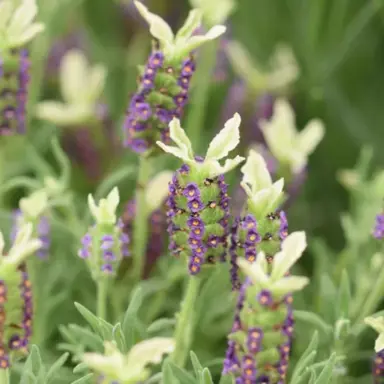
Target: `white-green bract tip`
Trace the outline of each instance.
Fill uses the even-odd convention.
[[[170,146],[158,141],[157,145],[165,151],[181,159],[186,163],[191,166],[198,168],[200,173],[206,177],[215,177],[231,170],[243,161],[243,157],[237,156],[232,159],[226,159],[222,166],[219,161],[225,159],[231,151],[236,148],[240,140],[240,135],[239,128],[241,121],[241,116],[237,113],[226,122],[223,129],[215,136],[209,145],[204,161],[200,163],[195,160],[195,155],[190,141],[184,130],[180,125],[180,121],[174,117],[170,124],[170,137],[177,146]]]
[[[37,116],[42,119],[49,121],[60,126],[69,126],[83,124],[88,122],[94,118],[96,106],[103,90],[107,73],[105,67],[99,64],[94,65],[90,65],[82,52],[77,50],[70,50],[64,57],[60,69],[60,86],[64,102],[52,101],[44,101],[37,105]]]
[[[273,183],[265,161],[262,156],[253,150],[250,150],[249,155],[244,165],[241,169],[243,176],[241,184],[248,197],[248,206],[257,219],[263,218],[267,214],[276,210],[281,202],[283,195],[284,180],[281,179],[274,183]]]
[[[384,316],[379,316],[381,317],[368,317],[364,319],[364,322],[368,325],[372,327],[375,331],[379,333],[379,335],[376,340],[375,343],[375,351],[378,352],[382,351],[384,348]]]
[[[201,10],[203,14],[203,17],[208,26],[212,26],[218,24],[225,23],[229,16],[235,9],[237,4],[235,0],[189,0],[191,6]]]
[[[32,223],[24,223],[19,229],[17,233],[13,244],[6,257],[1,257],[0,262],[0,271],[5,273],[11,268],[16,269],[25,259],[25,258],[33,254],[42,246],[42,242],[38,239],[33,237],[33,227]],[[0,255],[3,256],[4,246],[4,238],[2,233],[0,231]]]
[[[294,112],[288,101],[283,99],[279,99],[275,102],[274,109],[274,113],[272,117],[269,121],[263,120],[260,122],[260,126],[269,148],[274,157],[282,164],[288,166],[293,173],[298,173],[306,166],[309,156],[315,149],[324,136],[325,130],[322,121],[318,119],[314,119],[309,122],[302,131],[298,132],[296,128],[295,117]]]
[[[88,195],[88,205],[91,213],[95,220],[99,224],[115,224],[117,219],[116,218],[116,210],[118,206],[120,200],[118,188],[116,186],[108,195],[107,197],[100,200],[97,205],[95,201],[91,194]]]
[[[239,266],[255,285],[262,289],[268,290],[273,294],[277,296],[282,297],[290,293],[301,290],[309,283],[309,278],[301,276],[286,276],[287,273],[302,255],[306,247],[306,239],[305,232],[294,232],[287,237],[283,242],[281,251],[276,254],[273,261],[271,274],[268,273],[268,265],[264,252],[258,254],[257,259],[255,263],[251,263],[242,258],[238,260]]]
[[[3,49],[11,49],[18,48],[26,44],[34,38],[38,34],[44,30],[44,24],[33,22],[38,12],[38,8],[35,0],[22,0],[19,6],[15,7],[15,1],[11,0],[2,0],[0,3],[0,51]]]
[[[89,368],[103,375],[110,380],[117,380],[122,383],[127,384],[134,384],[146,380],[150,375],[150,371],[146,366],[150,364],[159,364],[164,355],[174,352],[174,340],[170,338],[161,337],[158,337],[147,340],[145,340],[133,346],[127,355],[122,355],[120,351],[117,349],[116,345],[110,342],[105,342],[105,351],[104,355],[96,353],[87,353],[83,355],[83,360]]]
[[[146,20],[149,25],[152,36],[159,41],[161,49],[168,60],[173,60],[174,58],[183,59],[189,53],[208,41],[216,39],[226,31],[226,27],[222,25],[213,26],[205,35],[193,35],[196,30],[201,26],[202,12],[197,9],[191,10],[185,22],[176,35],[173,32],[168,23],[159,16],[153,13],[151,13],[145,5],[138,1],[133,1],[142,17]]]

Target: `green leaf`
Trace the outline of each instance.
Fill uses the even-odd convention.
[[[167,364],[171,367],[173,374],[182,384],[195,384],[195,381],[193,376],[189,373],[183,369],[174,364],[170,359]]]
[[[168,329],[172,329],[175,325],[176,322],[175,319],[166,318],[162,318],[155,321],[147,328],[147,332],[150,333],[157,333],[164,330]]]
[[[323,369],[315,382],[315,384],[328,384],[332,378],[333,372],[334,366],[335,368],[337,354],[333,353],[330,357],[327,364],[326,365]]]
[[[341,281],[338,293],[336,311],[338,319],[343,318],[349,318],[349,310],[351,299],[351,295],[350,284],[348,274],[346,270],[343,270],[342,274]]]
[[[95,375],[92,373],[89,374],[71,383],[72,384],[89,384],[93,381],[89,380]]]
[[[87,372],[89,369],[86,363],[80,363],[73,369],[73,373],[77,374]]]
[[[55,363],[51,366],[46,375],[46,383],[48,383],[57,375],[57,371],[64,365],[67,360],[69,356],[69,353],[65,353],[58,359],[57,359]]]
[[[127,353],[128,351],[126,345],[125,337],[122,331],[122,328],[121,323],[117,323],[113,328],[112,333],[113,339],[116,343],[118,347],[119,350],[123,353]]]
[[[102,331],[100,326],[99,319],[91,312],[86,308],[80,304],[76,302],[75,301],[75,305],[77,309],[84,318],[98,334],[102,335]]]
[[[101,330],[101,334],[103,338],[103,340],[107,341],[111,341],[113,338],[113,326],[102,318],[98,318],[99,326]]]
[[[162,382],[165,383],[179,384],[180,383],[178,379],[174,376],[172,369],[169,363],[169,358],[167,358],[164,362],[162,366],[162,374],[163,372]]]
[[[190,356],[191,360],[195,373],[196,377],[198,378],[202,372],[203,371],[203,367],[199,361],[196,355],[192,350],[190,353]]]
[[[138,286],[135,290],[132,295],[132,297],[124,317],[122,325],[122,329],[125,339],[127,348],[130,349],[135,343],[135,337],[134,339],[135,331],[135,325],[137,318],[137,314],[139,309],[142,304],[143,295],[142,292],[142,288]]]
[[[332,334],[332,326],[328,324],[318,315],[312,312],[299,310],[295,310],[297,311],[294,311],[294,316],[296,320],[302,321],[310,324],[314,326],[318,329],[325,335],[328,337]]]
[[[292,375],[290,383],[295,384],[295,382],[300,376],[304,371],[306,367],[310,366],[315,358],[317,353],[318,343],[319,340],[318,335],[318,331],[315,331],[309,344],[307,348],[302,355],[296,364],[295,367],[294,371]]]
[[[208,368],[204,368],[203,372],[202,373],[203,384],[214,384],[212,378],[211,374]]]

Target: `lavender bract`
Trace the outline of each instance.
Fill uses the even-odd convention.
[[[29,79],[29,72],[30,64],[27,50],[23,49],[19,50],[14,50],[0,58],[0,107],[1,111],[0,122],[0,135],[24,134],[26,131],[26,107]]]

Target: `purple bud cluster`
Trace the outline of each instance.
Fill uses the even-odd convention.
[[[384,237],[384,213],[376,216],[376,220],[374,229],[373,234],[373,236],[377,239],[383,239]]]
[[[51,230],[49,220],[47,216],[41,216],[38,220],[36,224],[36,236],[38,237],[42,244],[41,248],[35,254],[41,259],[48,259],[51,242],[50,234]],[[15,240],[20,226],[20,221],[23,220],[23,215],[20,209],[18,209],[13,212],[13,225],[10,237],[12,244]]]
[[[150,230],[146,253],[146,261],[143,274],[145,279],[148,276],[151,270],[160,256],[163,254],[165,243],[166,221],[166,215],[163,208],[159,208],[151,213],[149,217],[149,230]],[[126,204],[124,212],[121,218],[124,224],[123,230],[130,238],[133,230],[133,223],[136,212],[136,204],[135,200],[131,200]]]
[[[26,130],[26,111],[27,95],[29,80],[29,74],[30,64],[27,50],[12,51],[7,57],[0,58],[0,108],[1,112],[0,119],[0,135],[24,134]]]
[[[271,213],[257,223],[255,216],[249,213],[244,217],[235,219],[234,224],[231,230],[231,242],[230,246],[231,264],[231,276],[232,286],[234,290],[238,290],[241,284],[238,274],[237,257],[244,258],[250,262],[256,261],[257,255],[262,250],[266,255],[268,263],[271,263],[275,254],[280,250],[281,242],[288,236],[288,223],[284,210],[277,213]]]
[[[103,274],[108,275],[114,274],[118,265],[122,258],[129,256],[129,251],[128,247],[130,239],[128,235],[122,231],[124,224],[120,219],[116,226],[109,226],[103,231],[104,228],[97,228],[96,225],[90,228],[90,229],[83,237],[81,241],[82,245],[78,253],[79,257],[89,261],[92,267],[96,267],[97,271]],[[95,232],[102,233],[101,236],[97,236]],[[95,245],[98,249],[94,249]]]
[[[13,281],[0,280],[0,369],[7,369],[10,365],[10,359],[9,355],[11,351],[26,351],[28,347],[30,338],[32,334],[33,300],[32,295],[32,287],[24,264],[19,267],[20,282],[18,286],[13,287]]]
[[[131,148],[135,152],[140,153],[144,152],[153,147],[158,140],[169,144],[169,123],[175,117],[179,119],[188,100],[188,94],[191,78],[195,70],[195,63],[192,56],[187,58],[179,65],[175,65],[171,66],[167,64],[166,59],[161,51],[155,50],[150,55],[141,77],[138,91],[131,99],[127,112],[124,124],[125,141],[124,145]]]
[[[183,165],[174,175],[169,185],[169,194],[167,202],[168,232],[171,238],[169,249],[176,256],[188,260],[188,268],[191,275],[195,275],[200,272],[203,264],[214,264],[218,261],[225,261],[227,246],[227,237],[229,233],[229,197],[227,192],[228,186],[225,182],[223,174],[212,179],[206,178],[201,181],[193,173],[188,165]]]
[[[292,296],[288,295],[280,299],[274,298],[271,292],[267,290],[258,291],[248,278],[240,289],[233,325],[229,338],[228,346],[223,368],[223,375],[232,374],[235,378],[235,383],[242,384],[268,383],[273,384],[284,384],[286,377],[292,340],[293,327]]]
[[[384,381],[384,350],[380,350],[376,355],[374,359],[372,370],[373,380],[374,384],[382,384]]]

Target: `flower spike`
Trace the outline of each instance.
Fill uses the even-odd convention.
[[[220,36],[225,30],[225,26],[215,26],[203,36],[194,35],[201,23],[202,14],[200,10],[192,10],[181,29],[175,34],[166,22],[160,17],[150,12],[147,7],[140,2],[134,1],[135,5],[143,18],[147,21],[152,35],[155,39],[152,52],[140,74],[138,90],[130,101],[123,127],[125,139],[124,146],[131,148],[134,152],[147,154],[158,149],[154,144],[158,140],[168,145],[170,133],[169,129],[171,121],[175,118],[181,118],[184,108],[188,101],[188,97],[191,80],[195,71],[196,63],[192,52],[203,44]]]
[[[184,163],[180,169],[176,171],[169,185],[168,208],[168,231],[171,237],[170,250],[174,255],[188,260],[188,268],[191,275],[199,274],[204,264],[214,264],[218,261],[225,261],[227,249],[227,237],[229,233],[229,197],[227,192],[228,186],[225,182],[224,174],[244,160],[241,156],[225,161],[224,165],[219,163],[239,144],[239,127],[241,120],[240,115],[236,114],[233,118],[227,121],[223,129],[210,143],[205,157],[196,156],[188,138],[177,119],[172,120],[170,128],[170,136],[176,146],[170,146],[160,142],[156,143],[165,151],[181,159]]]
[[[309,282],[309,278],[298,276],[287,276],[288,268],[302,256],[306,243],[304,232],[295,232],[287,237],[283,242],[282,249],[275,258],[271,272],[269,263],[264,253],[260,252],[255,263],[241,259],[237,262],[247,278],[241,287],[232,330],[228,337],[228,347],[223,370],[224,375],[232,375],[238,383],[281,383],[285,382],[288,365],[294,325],[292,303],[292,293],[303,289]]]

